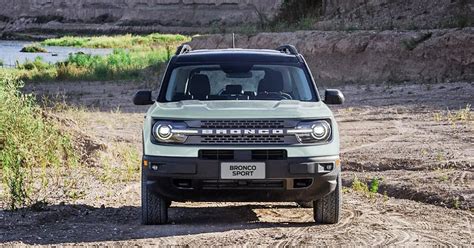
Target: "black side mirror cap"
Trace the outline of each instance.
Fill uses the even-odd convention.
[[[345,100],[345,98],[341,91],[336,89],[327,89],[325,92],[325,97],[324,102],[327,104],[343,104]]]
[[[152,91],[138,91],[135,95],[133,99],[133,103],[136,105],[150,105],[154,104],[154,101],[152,99]]]

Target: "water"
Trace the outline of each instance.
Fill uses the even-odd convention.
[[[82,48],[68,47],[48,46],[44,46],[48,53],[25,53],[19,52],[23,47],[27,45],[33,44],[35,42],[24,41],[20,41],[0,40],[0,60],[3,61],[4,67],[14,67],[16,62],[22,63],[27,60],[32,61],[38,56],[42,57],[44,61],[50,63],[54,63],[67,60],[69,54],[72,53],[83,52],[87,54],[98,55],[106,55],[111,53],[113,49],[100,49]]]

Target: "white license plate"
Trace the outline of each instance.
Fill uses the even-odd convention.
[[[245,162],[225,162],[221,164],[221,178],[224,179],[265,179],[265,163]]]

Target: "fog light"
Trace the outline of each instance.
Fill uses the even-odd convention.
[[[157,165],[153,165],[151,166],[152,170],[157,171],[159,168],[159,166]]]
[[[333,170],[334,168],[334,164],[332,163],[320,163],[319,166],[320,170],[324,170],[321,172],[329,172]]]

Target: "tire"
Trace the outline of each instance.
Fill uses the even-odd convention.
[[[142,194],[141,198],[142,202],[142,224],[147,225],[155,225],[166,224],[168,220],[168,200],[161,196],[151,191],[144,181],[142,179]]]
[[[342,177],[338,176],[337,181],[337,185],[335,190],[321,199],[314,201],[313,205],[314,219],[316,223],[323,224],[334,224],[339,223],[342,204],[342,185],[341,178]]]

